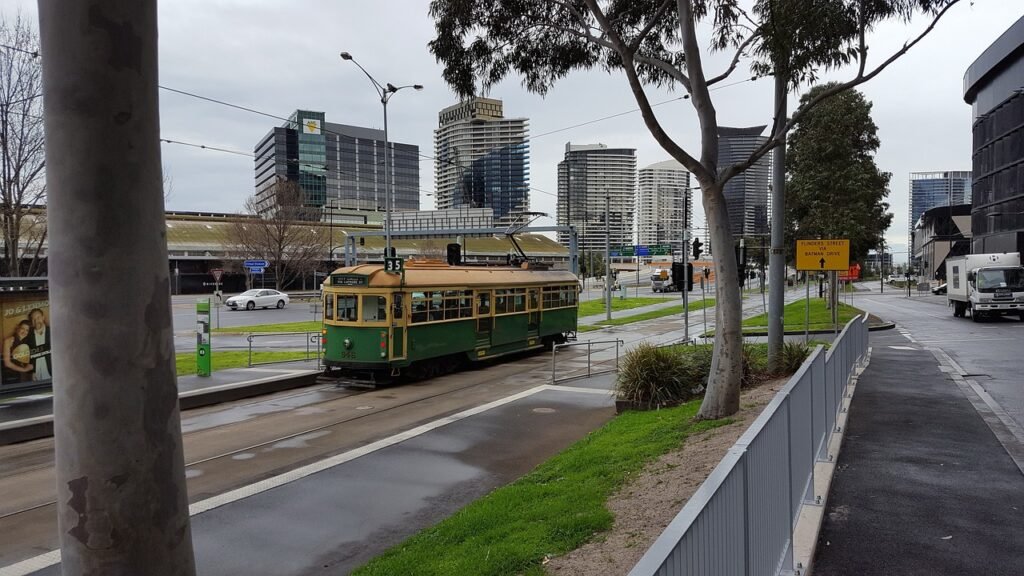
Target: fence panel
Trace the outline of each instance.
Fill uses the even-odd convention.
[[[775,576],[793,571],[793,533],[801,506],[813,500],[814,462],[819,458],[827,458],[828,440],[833,430],[851,372],[867,351],[867,324],[858,316],[846,325],[828,352],[818,347],[739,439],[631,572],[629,576]]]

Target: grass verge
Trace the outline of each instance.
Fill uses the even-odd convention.
[[[661,303],[671,297],[637,297],[621,299],[612,297],[612,311],[625,310]],[[578,317],[584,317],[599,314],[605,311],[605,308],[603,299],[583,301],[579,304]]]
[[[679,446],[687,435],[726,424],[731,420],[691,422],[699,407],[699,400],[675,408],[646,412],[626,412],[514,483],[502,488],[467,506],[449,518],[392,548],[354,573],[361,576],[405,574],[432,575],[469,574],[508,575],[523,574],[539,576],[543,573],[542,563],[545,556],[561,554],[577,548],[598,532],[610,529],[614,518],[604,505],[609,496],[649,461]]]
[[[214,350],[212,354],[212,371],[234,368],[247,367],[249,358],[248,351],[224,351]],[[304,351],[253,351],[252,358],[254,362],[274,362],[295,360],[305,358],[306,354]],[[197,371],[195,353],[177,353],[176,358],[176,370],[178,376],[194,375]]]
[[[803,330],[805,323],[805,306],[806,298],[792,302],[784,307],[784,329],[788,331]],[[809,321],[811,330],[820,325],[824,329],[833,327],[831,319],[831,310],[826,309],[826,303],[825,299],[812,298],[810,302]],[[858,314],[863,314],[862,310],[843,303],[839,303],[839,321],[840,327]],[[767,314],[762,314],[743,320],[744,331],[748,328],[767,329]]]
[[[682,314],[683,310],[683,306],[679,305],[665,308],[613,319],[599,322],[599,326],[616,326],[674,315]],[[715,300],[710,298],[689,303],[689,312],[700,311],[702,308],[714,306]]]
[[[299,322],[268,324],[263,324],[244,326],[238,326],[219,328],[214,329],[213,332],[218,333],[252,333],[261,332],[265,333],[282,332],[319,332],[323,324],[319,321],[301,321]]]

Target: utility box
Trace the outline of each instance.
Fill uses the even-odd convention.
[[[197,330],[197,342],[196,357],[197,375],[202,376],[210,376],[211,372],[211,339],[210,310],[211,304],[209,299],[204,300],[198,300],[196,304]]]

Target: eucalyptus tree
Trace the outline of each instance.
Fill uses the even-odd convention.
[[[958,0],[754,0],[746,11],[737,0],[433,0],[430,9],[437,35],[429,47],[444,67],[443,78],[459,94],[467,97],[486,90],[510,75],[520,75],[526,89],[542,95],[572,71],[595,69],[622,73],[639,107],[645,125],[659,145],[693,174],[700,186],[712,244],[716,247],[715,267],[718,278],[737,278],[737,263],[730,247],[734,244],[722,187],[786,140],[786,132],[809,110],[838,93],[869,81],[924,38]],[[731,78],[745,58],[752,73],[780,75],[785,87],[814,77],[819,69],[851,66],[852,76],[800,104],[788,118],[783,108],[777,109],[769,137],[745,159],[730,166],[719,166],[717,110],[709,89]],[[742,368],[741,299],[738,284],[718,281],[714,354],[700,418],[718,418],[737,412]],[[699,122],[700,149],[688,150],[666,132],[661,120],[654,114],[648,89],[682,89]],[[893,53],[869,59],[868,33],[881,21],[891,19],[906,21],[921,14],[929,24]],[[730,51],[731,57],[723,70],[708,71],[703,62],[709,51]],[[710,43],[703,49],[698,34],[698,22],[708,31]]]

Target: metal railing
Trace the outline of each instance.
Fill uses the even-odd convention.
[[[848,323],[827,353],[819,345],[727,454],[632,570],[630,576],[683,576],[772,576],[797,572],[801,567],[794,566],[793,533],[803,505],[820,505],[823,495],[814,493],[814,466],[817,461],[830,461],[829,440],[836,427],[837,417],[844,410],[843,395],[857,365],[865,359],[868,347],[867,318],[856,317]]]
[[[321,332],[280,332],[278,333],[251,333],[247,335],[248,351],[248,367],[270,364],[277,364],[287,362],[303,362],[315,359],[319,369],[321,365]],[[264,338],[278,338],[299,336],[303,336],[304,345],[304,353],[301,357],[253,362],[254,342]],[[291,346],[285,346],[276,349],[262,350],[269,352],[303,352],[301,347]],[[254,351],[258,354],[261,350]]]
[[[552,356],[551,367],[553,384],[561,381],[617,371],[619,366],[620,350],[624,343],[621,339],[606,340],[557,344],[552,347]],[[577,366],[570,371],[569,375],[557,376],[557,354],[560,349],[564,349],[583,346],[587,347],[585,368]],[[611,344],[615,347],[614,364],[610,358],[593,362],[594,345],[598,346],[598,353],[611,349]],[[595,365],[600,369],[594,370]]]

